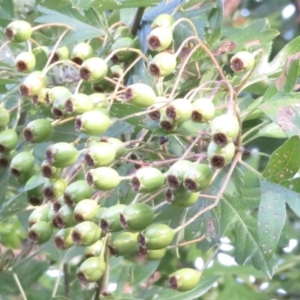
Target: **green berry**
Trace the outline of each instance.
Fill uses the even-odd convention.
[[[106,115],[102,112],[98,110],[92,110],[94,111],[89,111],[84,113],[81,115],[76,117],[75,124],[75,126],[76,130],[89,135],[99,135],[107,131],[111,125],[111,121],[107,115]]]
[[[67,205],[63,205],[58,211],[56,214],[55,219],[55,221],[58,227],[61,228],[65,228],[73,226],[76,223],[74,219],[74,210],[68,206]]]
[[[60,60],[67,60],[69,56],[69,50],[67,46],[65,46],[57,48],[52,57],[51,62],[52,63],[56,62]],[[52,53],[52,51],[50,51],[49,56],[49,58]]]
[[[245,51],[240,51],[233,56],[230,61],[230,66],[233,71],[239,73],[245,72],[250,70],[253,68],[255,61],[253,54],[249,52]]]
[[[107,74],[108,70],[108,66],[104,60],[98,57],[91,57],[83,62],[79,70],[79,74],[82,80],[87,81],[92,83],[96,83],[104,79],[104,78]]]
[[[148,67],[149,69],[150,74],[156,77],[165,77],[173,73],[176,67],[177,63],[175,55],[167,52],[161,52],[156,55],[150,62]]]
[[[169,104],[166,109],[166,116],[174,121],[175,121],[180,124],[186,121],[191,118],[192,112],[192,105],[189,100],[183,99],[176,99]]]
[[[102,109],[107,107],[109,103],[105,94],[103,93],[94,93],[90,95],[89,96],[93,103],[95,109]]]
[[[196,100],[192,103],[192,120],[197,123],[204,123],[210,120],[214,117],[215,111],[215,107],[213,103],[210,99],[205,98],[201,98]]]
[[[59,101],[64,102],[72,96],[72,93],[66,88],[62,86],[56,86],[52,88],[51,88],[47,95],[46,96],[46,101],[48,104],[52,104],[57,100],[62,99]]]
[[[96,167],[107,166],[112,163],[115,159],[116,155],[116,151],[114,147],[108,143],[103,142],[99,142],[89,147],[84,157],[86,164],[90,166]]]
[[[152,208],[149,206],[143,203],[133,203],[135,204],[131,204],[124,209],[120,214],[120,219],[121,225],[124,229],[128,229],[134,231],[140,231],[147,227],[152,221],[154,213]]]
[[[98,241],[91,245],[87,247],[86,248],[84,254],[86,258],[97,256],[100,256],[103,251],[104,247],[104,244],[102,240],[98,240]]]
[[[134,176],[133,176],[131,180],[131,184],[134,190],[139,192],[146,193],[151,193],[158,190],[160,188],[161,188],[165,181],[165,177],[164,175],[159,169],[151,167],[145,167],[138,169]]]
[[[50,88],[42,88],[38,94],[31,97],[31,100],[32,104],[36,105],[42,108],[49,108],[48,103],[49,94],[51,90]]]
[[[54,179],[49,179],[47,183],[44,184],[43,191],[44,197],[48,200],[53,202],[53,201],[57,199],[63,195],[66,188],[67,184],[66,180],[62,178],[52,178]]]
[[[14,21],[7,25],[7,27],[5,29],[5,35],[7,38],[7,39],[18,43],[26,41],[30,38],[32,33],[32,29],[31,24],[25,21],[21,20],[16,20],[18,21]]]
[[[92,196],[93,192],[92,189],[85,180],[78,180],[68,185],[64,193],[64,199],[66,204],[70,206],[73,206],[80,202],[80,201],[84,199],[88,199]]]
[[[147,39],[148,45],[151,50],[160,51],[167,49],[172,43],[173,39],[172,29],[165,27],[155,27],[150,33]]]
[[[196,270],[189,268],[184,268],[176,271],[169,276],[169,283],[172,289],[176,289],[174,290],[185,292],[183,291],[188,291],[196,287],[199,283],[202,273]]]
[[[100,219],[101,221],[102,216],[107,209],[108,208],[104,207],[98,206],[96,214],[92,220],[94,222],[97,224],[100,224]]]
[[[158,260],[162,259],[165,255],[167,251],[167,247],[159,249],[156,250],[152,250],[148,249],[146,251],[146,259],[152,261]]]
[[[126,88],[124,96],[126,101],[143,107],[148,107],[154,104],[156,100],[156,96],[154,90],[150,86],[143,83],[136,83],[131,85],[130,85]]]
[[[98,240],[99,240],[101,234],[101,230],[98,225],[91,221],[85,221],[76,225],[73,230],[72,235],[72,239],[75,244],[82,246],[89,246],[93,244]]]
[[[15,157],[17,153],[16,149],[13,150],[9,152],[4,153],[0,153],[0,169],[3,168],[8,168],[10,166],[11,160]]]
[[[89,257],[82,263],[76,273],[79,280],[83,283],[93,282],[97,282],[103,275],[105,271],[106,267],[105,261],[104,261],[103,257]]]
[[[68,249],[74,245],[74,243],[72,239],[72,234],[73,228],[62,228],[55,234],[54,238],[54,242],[56,247],[62,250]]]
[[[117,79],[118,79],[124,74],[124,70],[123,66],[122,66],[118,64],[111,66],[110,69],[112,74],[112,78]]]
[[[1,106],[0,107],[0,129],[8,125],[8,124],[10,120],[10,116],[9,111],[5,108]]]
[[[212,169],[208,166],[204,164],[193,164],[193,166],[188,170],[186,172],[184,176],[184,186],[187,190],[192,191],[201,191],[209,187],[213,174],[213,173]]]
[[[189,170],[193,165],[193,163],[189,161],[185,160],[180,160],[176,162],[171,166],[166,175],[166,179],[170,188],[174,189],[178,188],[182,185],[184,176],[187,170]]]
[[[63,196],[61,196],[58,198],[53,202],[52,203],[52,207],[56,214],[58,212],[60,208],[66,204],[64,200]]]
[[[40,143],[48,140],[52,134],[53,130],[53,128],[51,122],[46,119],[35,119],[27,124],[27,125],[23,130],[23,134],[26,140],[31,143]]]
[[[50,209],[49,205],[43,205],[34,209],[31,213],[28,218],[28,222],[30,227],[34,224],[40,221],[43,221],[48,222],[49,220],[48,216],[49,210]]]
[[[52,226],[47,222],[43,221],[39,221],[31,226],[28,231],[28,237],[32,240],[38,244],[42,244],[46,242],[51,238],[52,234]]]
[[[28,72],[32,71],[35,67],[36,63],[36,59],[34,54],[31,52],[21,52],[15,59],[15,66],[16,70],[23,73],[24,72]]]
[[[31,97],[35,95],[38,95],[42,88],[46,87],[48,83],[48,80],[46,76],[40,71],[34,71],[27,76],[24,81],[20,86],[20,91],[22,96]]]
[[[110,137],[101,137],[99,141],[102,142],[108,143],[109,144],[113,147],[116,152],[115,156],[117,159],[123,156],[127,153],[126,147],[124,145],[122,141],[116,138]]]
[[[15,130],[13,129],[7,129],[0,132],[0,153],[3,153],[8,152],[16,148],[18,141],[18,136]]]
[[[114,42],[111,47],[111,51],[114,51],[123,48],[136,48],[138,47],[138,43],[137,40],[130,37],[121,37]],[[112,58],[113,61],[116,62],[126,62],[136,56],[136,53],[127,49],[129,50],[122,50],[117,52]]]
[[[122,230],[122,226],[120,220],[120,214],[123,212],[126,207],[127,206],[122,204],[118,204],[108,208],[103,214],[100,221],[100,225],[101,229],[105,232],[115,232],[120,231]]]
[[[27,199],[30,204],[34,206],[38,206],[42,204],[44,199],[43,192],[42,188],[44,187],[41,185],[38,186],[28,191],[27,192]],[[30,177],[28,181],[27,180],[26,185],[29,184],[36,182],[38,176],[37,175],[33,175],[35,176]]]
[[[172,205],[183,208],[191,206],[197,202],[199,197],[198,192],[191,193],[184,188],[182,187],[179,188],[175,190],[169,188],[166,192],[166,199],[169,203],[170,201]]]
[[[92,99],[87,95],[80,93],[76,93],[78,94],[75,94],[65,102],[65,109],[67,113],[78,115],[92,110],[94,105]]]
[[[155,121],[159,120],[161,116],[161,111],[162,113],[165,109],[167,102],[168,104],[168,99],[165,97],[161,96],[157,96],[155,100],[155,103],[149,107],[148,108],[149,111],[153,109],[154,111],[148,113],[148,117],[152,120],[156,120]],[[156,109],[155,111],[154,109]]]
[[[34,165],[34,156],[29,152],[19,152],[12,160],[10,166],[10,171],[14,177],[15,176],[16,178],[20,178],[24,175],[28,175],[32,172]]]
[[[218,116],[213,119],[210,124],[211,133],[213,141],[217,144],[223,146],[229,143],[234,141],[237,137],[239,133],[240,128],[239,123],[237,117],[231,114],[225,114]]]
[[[235,146],[233,142],[231,142],[224,146],[220,146],[215,143],[215,142],[211,141],[209,144],[207,151],[207,156],[211,166],[215,167],[216,168],[221,168],[229,164],[232,160],[234,156],[235,152]]]
[[[92,169],[86,173],[87,174],[86,179],[89,185],[95,187],[97,190],[106,191],[113,189],[118,186],[121,180],[121,179],[118,173],[113,169],[109,167],[98,167],[100,168]]]
[[[49,146],[46,151],[46,159],[49,163],[55,167],[62,168],[70,166],[77,161],[79,155],[78,151],[72,144],[65,142],[60,142]]]
[[[74,218],[77,222],[90,221],[94,218],[98,210],[98,206],[99,208],[97,201],[90,199],[84,199],[79,202],[76,205],[74,209]]]
[[[94,56],[94,51],[91,45],[87,43],[78,43],[73,49],[71,53],[71,60],[77,64],[80,65],[86,60]]]
[[[122,232],[117,235],[109,246],[110,253],[113,255],[118,256],[125,256],[135,252],[138,248],[137,233],[126,232]]]
[[[151,28],[153,29],[157,27],[164,27],[169,28],[173,25],[175,21],[173,16],[168,14],[160,14],[152,21]]]
[[[57,168],[53,166],[46,160],[42,163],[41,167],[41,171],[43,176],[47,178],[59,177],[61,173],[62,169],[61,168]]]
[[[174,131],[178,128],[179,124],[179,123],[174,120],[166,115],[166,111],[164,110],[160,115],[159,123],[161,128],[164,130],[168,132],[172,132]]]
[[[131,35],[130,30],[129,26],[124,25],[126,26],[119,26],[114,28],[116,28],[114,32],[113,33],[113,39],[116,40],[122,37],[132,37],[132,33]]]
[[[139,244],[142,248],[153,250],[161,249],[166,247],[171,243],[173,239],[175,234],[174,230],[167,225],[159,223],[154,223],[145,228],[145,230],[141,233],[140,233],[138,238]]]

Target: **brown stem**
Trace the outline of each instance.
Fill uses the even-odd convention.
[[[139,7],[137,10],[131,25],[130,28],[130,33],[134,36],[136,35],[140,25],[140,23],[142,19],[145,9],[145,7]]]

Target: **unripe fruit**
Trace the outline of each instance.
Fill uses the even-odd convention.
[[[62,99],[59,101],[63,102],[70,98],[72,95],[72,93],[66,88],[62,86],[56,86],[52,88],[51,88],[47,96],[46,97],[46,101],[48,104],[52,104],[55,101],[59,99]],[[55,111],[52,112],[56,115]]]
[[[76,225],[73,230],[72,235],[72,239],[75,244],[82,246],[89,246],[93,244],[98,240],[99,240],[101,233],[101,229],[93,222],[89,221],[85,221]]]
[[[111,255],[120,256],[125,256],[130,254],[136,251],[138,247],[137,235],[139,234],[135,233],[127,232],[122,232],[117,235],[109,246],[109,248]]]
[[[154,213],[152,208],[146,204],[142,203],[133,203],[135,204],[131,204],[124,209],[120,214],[120,219],[121,225],[124,229],[128,229],[134,231],[140,231],[147,227],[152,221]]]
[[[98,206],[96,214],[92,220],[94,223],[99,224],[100,224],[100,219],[101,221],[102,216],[107,209],[106,207],[102,207]]]
[[[0,169],[3,168],[8,168],[10,166],[11,160],[15,157],[17,153],[16,149],[13,150],[7,153],[0,153]]]
[[[160,51],[167,49],[172,43],[173,39],[172,29],[165,27],[155,27],[150,33],[147,39],[148,45],[151,50]]]
[[[32,104],[39,106],[43,108],[49,108],[48,104],[49,94],[51,90],[50,88],[42,88],[38,94],[31,97],[31,100]]]
[[[99,280],[103,275],[105,271],[106,267],[105,261],[104,261],[103,257],[90,257],[85,260],[80,266],[76,273],[78,278],[82,283],[95,282]]]
[[[171,202],[171,204],[178,207],[182,207],[182,208],[191,206],[197,202],[198,198],[199,197],[198,192],[192,193],[186,190],[185,188],[181,187],[180,188],[175,190],[169,189],[167,189],[166,194],[166,200],[169,202]]]
[[[98,210],[98,206],[99,208],[97,201],[90,199],[84,199],[77,203],[74,209],[74,218],[77,222],[90,221],[94,218]]]
[[[89,96],[93,103],[94,107],[94,109],[99,109],[106,108],[108,106],[109,102],[107,99],[106,95],[103,93],[94,93],[90,95]]]
[[[0,132],[0,153],[3,153],[8,152],[16,148],[18,141],[18,136],[15,130],[13,129],[7,129]]]
[[[101,137],[99,141],[102,142],[108,143],[109,144],[113,147],[116,152],[115,157],[118,158],[122,157],[123,156],[127,153],[126,147],[124,145],[122,141],[116,138],[110,137]]]
[[[180,124],[186,121],[191,118],[192,112],[192,105],[188,100],[184,99],[176,99],[169,104],[166,109],[166,116]]]
[[[213,141],[217,144],[223,146],[229,143],[234,141],[237,137],[239,133],[240,128],[238,120],[236,116],[229,114],[225,114],[218,116],[213,119],[210,124],[211,133]]]
[[[172,288],[178,291],[188,291],[196,287],[199,283],[202,273],[196,270],[189,268],[184,268],[176,271],[169,276],[169,283],[171,287]]]
[[[209,144],[207,151],[207,156],[211,166],[212,166],[216,168],[221,168],[229,164],[233,158],[233,157],[235,153],[235,146],[233,142],[231,142],[224,146],[220,146],[215,143],[215,142],[211,141]]]
[[[36,95],[38,95],[41,90],[46,86],[47,86],[48,81],[46,75],[45,75],[40,71],[34,71],[27,76],[24,81],[20,86],[20,91],[22,96],[30,97]]]
[[[73,209],[66,205],[63,205],[56,214],[55,217],[55,221],[58,227],[61,228],[65,228],[73,226],[76,223],[73,216]]]
[[[97,256],[100,256],[104,249],[104,244],[102,240],[99,240],[90,246],[86,247],[84,254],[86,258]]]
[[[122,76],[124,72],[124,68],[121,65],[117,64],[118,65],[114,65],[110,67],[111,72],[112,74],[112,78],[114,79],[118,79]],[[123,80],[122,81],[123,83]]]
[[[107,115],[106,115],[102,112],[98,110],[92,110],[94,111],[89,111],[84,113],[81,115],[76,117],[75,122],[75,126],[76,130],[89,135],[99,135],[107,131],[111,125],[111,121]]]
[[[103,214],[100,221],[100,225],[101,229],[105,232],[115,232],[123,230],[121,224],[120,219],[120,213],[122,213],[126,207],[126,205],[122,204],[118,204],[108,208]]]
[[[62,169],[58,168],[57,168],[53,166],[46,160],[44,161],[43,162],[41,168],[42,175],[47,178],[51,178],[60,176]]]
[[[147,260],[154,261],[154,260],[158,260],[162,259],[165,255],[167,251],[167,247],[164,248],[155,250],[149,250],[151,249],[146,250],[146,256]]]
[[[119,38],[124,37],[132,37],[132,33],[131,35],[129,26],[123,25],[125,26],[121,26],[115,27],[115,31],[113,33],[113,39],[116,40]]]
[[[36,59],[34,54],[31,52],[21,52],[15,59],[15,66],[16,70],[23,73],[24,72],[28,72],[32,71],[35,67],[36,63]]]
[[[76,93],[78,94],[75,94],[65,102],[65,111],[68,113],[77,115],[85,112],[90,111],[93,109],[93,102],[89,96],[81,93]]]
[[[138,43],[137,40],[130,37],[121,37],[115,41],[111,47],[111,51],[114,51],[123,48],[136,48],[138,47]],[[119,51],[113,55],[112,60],[112,61],[117,62],[126,62],[132,58],[136,56],[136,53],[128,49],[129,50],[125,50]]]
[[[38,244],[42,244],[46,242],[51,238],[52,234],[52,226],[47,222],[43,221],[39,221],[31,226],[28,231],[28,237],[32,240]]]
[[[57,48],[51,60],[51,63],[58,62],[56,61],[63,60],[67,60],[69,56],[69,50],[67,46],[65,46]],[[52,53],[52,51],[50,51],[49,56],[49,58]]]
[[[64,199],[66,204],[70,206],[73,206],[80,202],[80,201],[84,199],[88,199],[92,196],[93,192],[92,189],[85,180],[78,180],[68,185],[64,193]]]
[[[184,176],[184,186],[187,190],[192,191],[201,191],[209,187],[213,174],[213,173],[212,169],[208,166],[204,164],[193,164],[193,166],[188,170],[186,172]]]
[[[49,205],[43,205],[34,209],[31,213],[28,218],[29,227],[30,227],[34,224],[40,221],[43,221],[48,222],[49,220],[48,216],[49,210],[50,209]]]
[[[75,163],[78,158],[79,154],[77,149],[71,144],[66,142],[60,142],[49,146],[46,151],[46,159],[49,163],[55,167],[62,168],[70,166],[74,163]]]
[[[71,60],[77,64],[80,65],[87,59],[93,57],[94,53],[93,49],[91,45],[87,43],[78,43],[73,49],[71,53]]]
[[[139,244],[142,248],[144,248],[154,250],[161,249],[166,247],[171,243],[173,239],[175,234],[174,230],[167,225],[159,223],[154,223],[145,228],[145,230],[141,233],[140,233],[138,238]]]
[[[38,206],[42,204],[44,199],[42,188],[43,188],[42,185],[40,185],[28,191],[27,192],[27,199],[30,204],[34,206]],[[35,182],[37,178],[37,176],[33,176],[25,183],[27,184]]]
[[[56,213],[53,208],[53,203],[52,203],[49,210],[48,216],[49,224],[51,224],[53,228],[59,228],[59,227],[56,221]]]
[[[79,70],[79,74],[82,80],[94,83],[98,82],[104,79],[108,71],[108,67],[105,61],[102,59],[98,57],[91,57],[83,62]]]
[[[215,107],[213,103],[210,99],[205,98],[201,98],[196,100],[192,103],[192,120],[195,122],[200,123],[204,123],[210,120],[214,117],[215,111]]]
[[[31,36],[32,32],[32,29],[31,24],[25,21],[21,20],[16,20],[18,21],[14,21],[7,25],[7,27],[5,29],[5,35],[7,38],[7,39],[18,43],[21,42],[27,41]]]
[[[149,69],[150,74],[156,77],[164,77],[169,75],[173,73],[175,69],[177,64],[175,55],[167,52],[161,52],[156,55],[150,62],[148,67]]]
[[[86,173],[87,174],[86,179],[89,185],[95,187],[97,190],[106,191],[110,190],[118,186],[121,180],[121,179],[118,173],[113,169],[109,167],[98,167],[100,168],[92,169]]]
[[[172,165],[166,174],[166,179],[170,188],[174,189],[178,188],[182,185],[184,176],[187,170],[189,170],[193,165],[194,164],[190,161],[186,160],[179,160]]]
[[[74,244],[73,240],[72,239],[72,234],[73,228],[62,228],[55,234],[54,238],[54,242],[57,248],[64,250],[69,248],[73,246]]]
[[[126,88],[124,96],[126,101],[143,107],[148,107],[155,103],[156,99],[156,96],[154,91],[150,86],[143,83],[136,83],[131,85],[130,85]]]
[[[52,104],[52,106],[51,111],[53,115],[56,119],[61,119],[63,118],[67,115],[66,106],[67,101],[71,98],[57,98]]]
[[[166,115],[166,111],[164,110],[160,115],[160,119],[159,123],[161,128],[166,131],[169,132],[175,131],[178,128],[179,124],[179,123],[174,120],[170,118]]]
[[[154,19],[151,25],[152,30],[153,29],[157,27],[164,27],[169,28],[173,25],[175,21],[173,16],[168,14],[160,14]]]
[[[7,109],[1,106],[0,107],[0,129],[8,125],[10,119],[10,115]]]
[[[37,119],[28,123],[26,127],[23,130],[23,134],[26,140],[31,143],[40,143],[48,140],[52,134],[53,130],[53,128],[51,122],[46,119]]]
[[[66,188],[67,184],[65,179],[61,178],[52,178],[54,179],[50,179],[47,183],[45,183],[43,190],[44,197],[48,200],[53,202],[55,200],[62,196]]]
[[[235,72],[244,72],[248,71],[253,68],[255,61],[253,54],[249,52],[245,51],[240,51],[233,56],[230,61],[230,65],[231,69]]]
[[[52,204],[52,207],[55,213],[57,213],[61,207],[65,205],[66,204],[64,200],[63,196],[61,196],[55,200]]]
[[[148,117],[152,120],[159,120],[161,116],[161,113],[164,109],[165,111],[166,104],[168,101],[169,100],[165,97],[161,96],[157,96],[155,100],[155,103],[149,107],[148,106],[148,110],[152,110],[156,108],[158,110],[153,111],[148,113]]]
[[[159,169],[151,167],[145,167],[138,169],[134,176],[132,177],[131,182],[132,188],[136,191],[143,193],[150,193],[155,191],[162,187],[165,181],[165,179],[164,175]]]
[[[107,166],[112,163],[115,159],[116,153],[116,151],[113,146],[108,143],[100,142],[99,142],[89,147],[84,157],[85,161],[88,166],[99,167],[103,166]]]
[[[23,176],[23,175],[27,175],[30,174],[34,166],[34,158],[32,154],[28,152],[20,152],[12,159],[10,167],[10,171],[14,177],[19,178]]]

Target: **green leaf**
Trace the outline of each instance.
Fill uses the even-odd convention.
[[[28,205],[26,194],[26,192],[22,192],[18,194],[6,201],[1,208],[0,213],[0,222],[9,217],[16,214],[26,208]]]
[[[161,1],[159,0],[150,0],[146,1],[134,0],[79,0],[76,2],[94,2],[90,4],[93,6],[91,7],[95,7],[98,9],[102,11],[110,10],[127,8],[136,7],[146,7],[153,6]]]
[[[36,9],[45,15],[37,18],[34,22],[43,23],[52,23],[54,22],[66,24],[74,28],[70,31],[68,33],[60,45],[66,45],[78,41],[89,39],[103,35],[104,31],[102,29],[94,27],[84,22],[80,21],[74,17],[70,17],[66,15],[47,8],[43,7],[39,5]]]
[[[300,158],[299,154],[300,148],[300,140],[299,136],[294,136],[289,139],[280,147],[272,154],[267,166],[263,172],[263,176],[270,181],[277,183],[279,183],[284,180],[292,178],[299,169],[300,167]]]
[[[221,36],[223,20],[223,1],[221,0],[217,0],[216,3],[216,8],[213,8],[209,16],[209,27],[206,31],[206,38],[207,42],[210,47],[214,46],[219,40]]]
[[[278,244],[285,221],[286,217],[285,198],[285,194],[283,188],[277,185],[262,179],[260,183],[261,185],[261,200],[259,208],[258,217],[258,233],[260,246],[263,251],[264,256],[271,259]]]
[[[281,138],[287,138],[286,134],[284,132],[281,128],[280,126],[275,123],[271,123],[266,125],[262,128],[254,135],[250,138],[252,139],[260,137]]]
[[[172,300],[183,300],[181,299],[189,300],[198,299],[208,291],[220,277],[221,276],[208,276],[202,278],[196,288],[186,292],[180,292],[174,291],[170,289],[163,288],[156,295],[157,299]]]
[[[27,191],[34,189],[34,188],[39,186],[43,184],[47,181],[47,178],[43,177],[42,174],[35,174],[37,175],[33,175],[26,183],[23,190],[24,192]]]

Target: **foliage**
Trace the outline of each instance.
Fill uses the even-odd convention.
[[[285,299],[298,299],[298,247],[288,252],[286,246],[297,239],[300,213],[300,155],[298,87],[300,45],[298,36],[281,47],[279,27],[272,13],[270,20],[261,18],[266,6],[262,4],[259,17],[256,3],[241,4],[240,9],[250,9],[253,19],[243,18],[243,27],[235,20],[224,17],[223,0],[208,1],[62,0],[58,2],[49,0],[16,1],[0,0],[1,53],[0,107],[0,299],[7,299],[133,299],[271,299],[285,294]],[[187,274],[191,268],[196,276],[182,284],[170,274]],[[86,255],[88,251],[97,253],[99,267],[94,269]],[[24,25],[19,27],[12,22],[20,19],[31,24],[30,39]],[[20,64],[16,64],[19,53],[34,52],[34,58],[25,55]],[[91,50],[74,53],[76,44]],[[93,199],[91,206],[79,204],[86,198]],[[166,13],[163,25],[155,18]],[[99,249],[89,248],[99,240]],[[13,134],[8,128],[17,133],[16,143]],[[158,52],[166,53],[160,59]],[[159,51],[155,51],[159,39]]]

